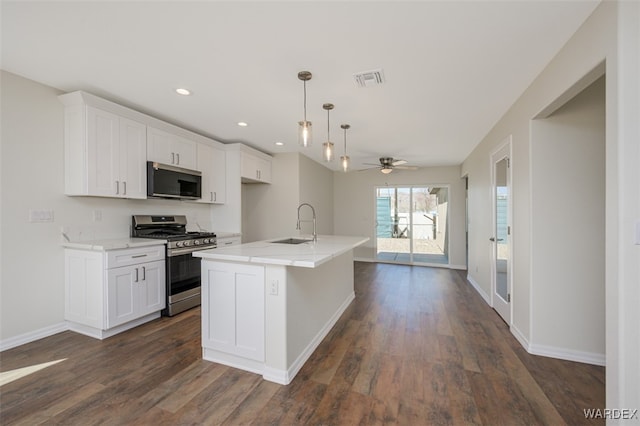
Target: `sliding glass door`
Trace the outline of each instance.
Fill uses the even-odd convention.
[[[448,189],[444,187],[410,186],[387,186],[376,188],[376,259],[385,262],[416,264],[448,264],[448,234],[447,230],[448,204]]]

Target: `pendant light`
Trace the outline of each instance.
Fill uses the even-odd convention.
[[[330,140],[330,121],[329,116],[330,112],[334,107],[334,105],[330,103],[324,103],[323,107],[327,112],[327,141],[323,145],[323,158],[325,162],[332,162],[334,158],[334,144]]]
[[[312,78],[311,72],[307,71],[300,71],[298,74],[298,78],[303,81],[304,91],[304,117],[303,121],[298,122],[299,126],[298,131],[298,140],[300,145],[304,147],[310,146],[312,141],[312,122],[307,121],[306,110],[306,82]]]
[[[344,131],[344,155],[340,157],[341,164],[342,168],[345,173],[347,172],[349,167],[350,159],[347,155],[346,146],[346,135],[347,131],[350,127],[350,125],[348,124],[342,124],[341,127]]]

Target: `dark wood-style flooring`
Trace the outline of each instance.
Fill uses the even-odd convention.
[[[463,271],[357,262],[355,268],[356,299],[290,385],[283,386],[265,381],[260,376],[201,360],[199,308],[172,318],[162,318],[101,342],[69,331],[1,353],[1,372],[62,359],[56,364],[0,387],[0,424],[123,425],[245,424],[268,425],[370,425],[383,424],[414,425],[448,424],[519,425],[603,424],[602,420],[585,420],[583,408],[605,408],[604,368],[529,355],[512,336],[504,323],[465,280]]]

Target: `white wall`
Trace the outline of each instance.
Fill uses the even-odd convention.
[[[243,242],[249,242],[275,238],[295,236],[301,234],[296,228],[298,205],[305,202],[310,203],[316,210],[318,234],[333,234],[333,173],[323,166],[298,153],[274,154],[272,165],[272,184],[242,184],[242,224]],[[301,226],[303,235],[311,235],[313,227],[311,222],[303,222]],[[310,209],[303,207],[301,214],[301,220],[311,220],[312,216]]]
[[[0,75],[2,112],[1,123],[1,202],[2,207],[1,226],[0,337],[1,341],[47,328],[59,326],[64,320],[64,267],[61,228],[66,227],[72,240],[86,240],[129,236],[131,215],[156,213],[185,214],[194,228],[198,222],[203,228],[211,228],[210,206],[192,203],[158,200],[126,200],[91,197],[68,197],[63,194],[63,148],[64,108],[57,98],[61,92],[30,80],[2,71]],[[29,209],[50,209],[54,211],[54,223],[29,223]],[[102,213],[102,221],[93,221],[94,210]]]
[[[298,175],[299,166],[297,152],[288,154],[278,154],[273,157],[272,164],[272,184],[242,184],[242,226],[243,242],[249,242],[297,235],[296,226],[296,211],[298,204],[298,192],[299,188]]]
[[[489,160],[491,151],[509,135],[513,136],[512,168],[513,210],[513,316],[511,330],[527,349],[536,344],[536,336],[543,336],[546,332],[534,329],[535,316],[548,314],[542,307],[532,304],[531,257],[531,236],[537,232],[532,227],[531,207],[530,122],[544,110],[557,108],[597,78],[599,66],[606,70],[606,216],[605,245],[607,408],[640,407],[640,312],[637,308],[640,304],[640,248],[633,242],[634,223],[640,219],[640,194],[638,190],[640,157],[638,120],[640,100],[640,84],[637,77],[640,73],[640,2],[602,2],[590,17],[466,159],[461,172],[469,175],[469,209],[472,219],[469,229],[469,275],[483,291],[490,292],[490,264],[488,239],[491,235]]]
[[[299,173],[300,178],[299,191],[299,199],[300,203],[308,203],[312,205],[316,211],[317,221],[317,234],[334,235],[334,222],[333,172],[324,166],[301,154],[299,158]],[[311,219],[312,216],[310,210],[306,207],[301,208],[301,219],[306,220]],[[305,222],[301,224],[303,233],[308,234],[312,233],[312,223]]]
[[[605,80],[603,76],[550,116],[532,122],[531,160],[532,170],[532,294],[534,340],[536,345],[579,352],[585,357],[591,357],[595,363],[603,363],[605,358],[605,104]]]
[[[449,190],[448,198],[449,218],[448,224],[450,245],[449,262],[452,267],[465,268],[466,263],[465,242],[465,181],[461,179],[460,168],[457,166],[424,168],[414,171],[404,170],[397,170],[387,175],[381,173],[376,169],[348,173],[334,172],[334,229],[336,235],[366,236],[371,239],[362,247],[358,247],[355,252],[357,257],[362,258],[373,259],[376,235],[375,220],[375,188],[380,186],[393,185],[447,186]]]
[[[619,4],[618,17],[618,52],[620,65],[617,70],[618,90],[616,97],[607,96],[607,102],[617,102],[612,108],[617,108],[618,142],[617,149],[607,150],[607,181],[610,173],[618,172],[619,180],[607,185],[607,216],[612,208],[619,216],[619,222],[607,226],[607,277],[606,282],[607,316],[607,406],[620,407],[640,407],[640,327],[640,243],[635,236],[640,226],[640,117],[640,23],[640,2],[626,1]],[[609,156],[618,154],[614,159],[609,160]],[[614,125],[607,120],[607,126]],[[612,191],[617,192],[609,196]]]

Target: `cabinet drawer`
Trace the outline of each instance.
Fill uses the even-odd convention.
[[[161,260],[164,260],[165,256],[165,245],[155,245],[153,246],[142,247],[108,251],[106,254],[106,269],[110,269],[125,266]]]
[[[238,236],[237,237],[217,238],[217,247],[220,248],[232,246],[241,244],[241,238],[242,237]]]

